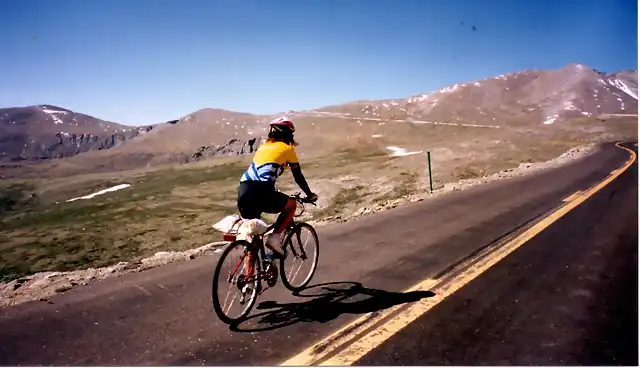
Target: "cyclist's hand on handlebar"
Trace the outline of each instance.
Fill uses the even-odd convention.
[[[317,194],[313,193],[308,193],[306,198],[305,199],[306,202],[313,203],[317,201],[318,199],[318,198]]]

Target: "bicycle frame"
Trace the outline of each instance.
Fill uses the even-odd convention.
[[[255,255],[259,255],[260,262],[257,262],[258,266],[258,270],[255,270],[255,274],[248,279],[252,281],[254,276],[258,276],[258,282],[261,286],[261,281],[266,277],[266,269],[270,263],[266,260],[266,256],[264,240],[264,235],[270,231],[275,227],[275,223],[268,226],[266,230],[261,234],[252,236],[252,242],[248,242],[249,253],[254,252]],[[305,201],[300,197],[299,193],[292,196],[302,208],[302,212],[296,216],[296,214],[285,230],[285,234],[293,230],[297,224],[295,220],[296,217],[300,217],[305,211],[304,205]],[[248,253],[245,253],[245,256],[241,257],[233,270],[228,277],[228,281],[233,277]],[[236,234],[229,234],[224,234],[223,238],[226,240],[235,241]],[[304,254],[304,250],[302,250],[302,256],[306,258],[306,254]],[[295,256],[296,254],[292,246],[292,250]],[[300,242],[299,235],[298,233],[298,242]],[[231,238],[226,238],[227,235]],[[256,247],[259,249],[252,249]]]
[[[264,233],[256,236],[248,244],[249,248],[249,252],[255,252],[254,254],[259,256],[258,269],[256,273],[261,281],[266,275],[266,269],[270,261],[267,261],[264,240],[264,235],[274,228],[274,224],[271,224]],[[285,234],[292,230],[296,224],[295,220],[292,220],[285,230]],[[245,261],[243,256],[239,262]]]

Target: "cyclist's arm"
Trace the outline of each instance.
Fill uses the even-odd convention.
[[[304,192],[307,196],[311,196],[313,194],[309,187],[303,174],[301,168],[297,154],[294,148],[290,147],[288,154],[287,161],[290,168],[293,176],[296,183]]]
[[[312,193],[310,189],[302,172],[300,164],[296,162],[297,163],[289,163],[289,166],[291,170],[293,176],[296,183],[304,192],[309,197]]]

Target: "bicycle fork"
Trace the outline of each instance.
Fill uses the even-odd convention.
[[[300,237],[300,233],[298,230],[295,234],[297,240],[300,245],[300,259],[304,261],[305,259],[306,261],[307,257],[305,250],[302,246],[302,242]],[[290,245],[290,250],[293,255],[294,258],[298,256],[297,252],[296,251],[296,247],[293,246],[293,242],[291,241],[289,245]]]

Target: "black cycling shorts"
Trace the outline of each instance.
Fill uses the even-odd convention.
[[[239,188],[238,193],[237,204],[240,214],[243,219],[259,219],[262,213],[269,213],[273,214],[282,212],[287,203],[289,198],[286,194],[279,192],[275,189],[275,183],[252,181],[248,182],[241,182]]]

